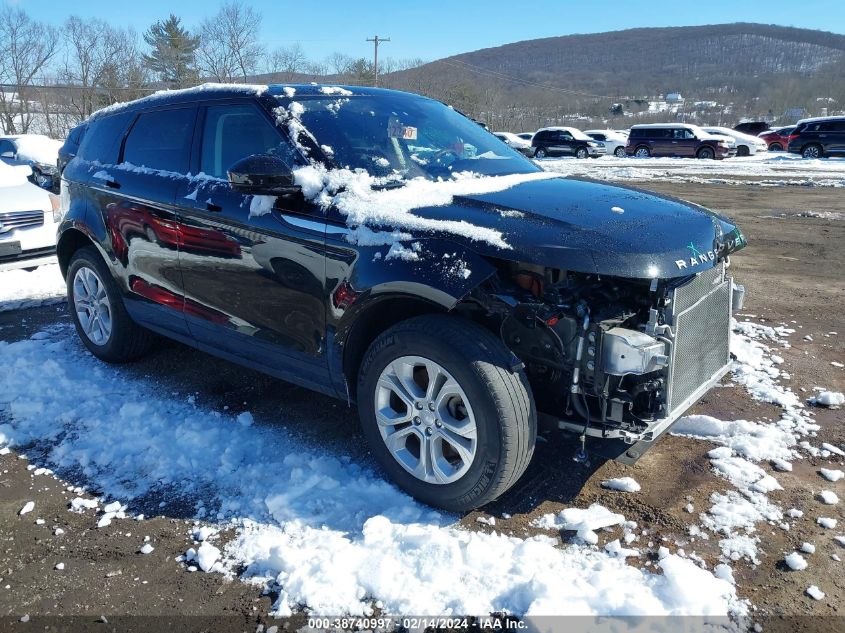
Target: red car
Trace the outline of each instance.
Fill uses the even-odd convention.
[[[784,151],[788,146],[788,138],[789,136],[795,128],[795,126],[786,126],[767,131],[759,134],[758,137],[765,141],[767,143],[769,151]]]

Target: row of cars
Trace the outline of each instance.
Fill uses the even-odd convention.
[[[592,130],[582,131],[572,127],[547,127],[532,133],[515,134],[500,131],[495,135],[515,149],[530,157],[539,158],[566,156],[584,158],[611,155],[621,158],[627,156],[642,157],[689,157],[707,159],[720,159],[736,156],[749,156],[760,152],[788,150],[808,158],[817,158],[828,155],[845,154],[845,117],[826,117],[801,120],[794,126],[763,130],[756,136],[741,130],[717,126],[701,126],[679,123],[666,123],[633,125],[629,130]]]

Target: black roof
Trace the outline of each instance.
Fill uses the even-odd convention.
[[[152,106],[188,103],[213,99],[225,99],[247,95],[283,98],[310,97],[318,96],[325,97],[396,95],[409,93],[381,88],[332,84],[232,84],[206,83],[192,88],[173,90],[163,90],[133,101],[113,104],[93,113],[92,118]]]

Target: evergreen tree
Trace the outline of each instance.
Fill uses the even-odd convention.
[[[197,74],[195,64],[195,53],[199,44],[199,37],[191,35],[189,31],[181,26],[180,18],[172,14],[165,20],[160,20],[154,23],[144,34],[144,40],[152,49],[150,55],[144,55],[144,60],[149,69],[163,81],[174,87],[180,87],[192,84],[197,80]]]

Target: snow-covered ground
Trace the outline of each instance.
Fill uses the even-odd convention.
[[[126,377],[121,369],[102,365],[83,351],[68,326],[53,326],[27,340],[0,344],[0,383],[3,387],[0,442],[39,455],[39,465],[81,477],[102,494],[102,515],[92,515],[92,524],[131,515],[123,506],[147,507],[161,500],[193,508],[194,515],[212,527],[185,563],[225,573],[245,567],[243,577],[264,582],[279,595],[273,610],[280,615],[302,607],[319,614],[368,614],[376,602],[389,613],[485,613],[504,610],[517,614],[744,614],[747,606],[736,598],[734,586],[687,558],[672,554],[661,559],[657,574],[627,562],[625,553],[613,548],[600,550],[588,544],[563,544],[551,536],[517,538],[497,533],[465,531],[455,526],[456,517],[442,515],[413,501],[370,470],[340,454],[323,453],[299,442],[278,425],[243,414],[237,417],[162,395],[155,383]],[[235,527],[235,539],[214,544],[214,529]]]
[[[32,307],[65,301],[66,293],[66,285],[57,264],[48,264],[39,267],[30,272],[21,269],[8,271],[0,272],[0,312]]]
[[[572,158],[555,158],[535,160],[543,169],[570,176],[580,176],[612,181],[646,183],[659,182],[723,183],[741,185],[775,186],[792,185],[838,187],[845,187],[845,158],[804,159],[795,154],[764,152],[746,157],[738,157],[722,160],[702,160],[683,158],[619,158],[607,156],[596,159],[580,160]]]

